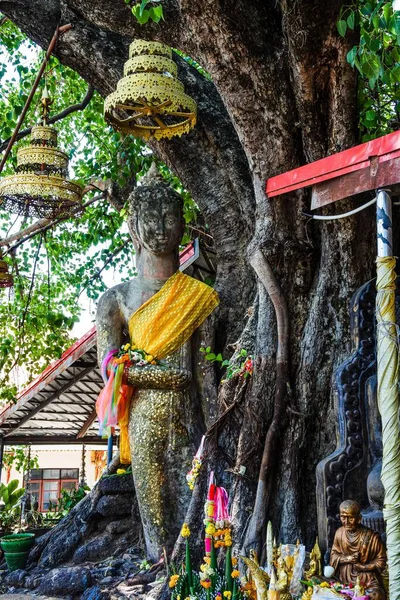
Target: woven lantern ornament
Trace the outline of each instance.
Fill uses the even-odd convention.
[[[0,179],[0,208],[26,216],[52,218],[57,215],[69,213],[72,208],[81,205],[82,193],[82,187],[78,184],[67,179],[69,158],[67,154],[57,149],[57,131],[47,124],[48,108],[52,102],[45,87],[42,97],[42,124],[32,127],[29,145],[18,149],[16,173]]]
[[[118,82],[116,90],[105,99],[104,110],[106,121],[114,128],[123,133],[132,134],[145,140],[153,139],[171,138],[188,132],[195,126],[197,108],[194,100],[184,93],[184,86],[177,78],[177,67],[172,58],[172,52],[171,48],[159,42],[153,42],[142,40],[136,40],[129,46],[129,58],[124,67],[124,77]]]
[[[8,266],[7,262],[3,260],[1,254],[0,255],[0,289],[3,288],[8,288],[13,286],[14,285],[14,281],[13,276],[9,273],[8,272]]]

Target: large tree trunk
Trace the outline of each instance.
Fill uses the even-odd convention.
[[[308,205],[308,195],[301,192],[267,201],[264,192],[266,178],[356,144],[356,79],[345,58],[351,44],[338,37],[335,26],[341,1],[317,0],[302,3],[292,0],[256,0],[252,2],[164,0],[165,23],[139,26],[122,0],[69,0],[21,0],[17,3],[0,0],[0,10],[45,48],[58,22],[73,24],[73,29],[60,39],[56,52],[62,62],[76,70],[104,96],[116,88],[132,37],[156,38],[180,49],[198,61],[212,75],[212,84],[179,58],[179,76],[199,105],[199,123],[191,134],[175,140],[151,144],[154,150],[177,174],[198,203],[214,237],[218,261],[217,286],[222,304],[216,319],[215,346],[219,352],[235,341],[255,356],[255,371],[251,380],[235,379],[217,388],[214,379],[206,375],[207,395],[218,404],[220,413],[235,404],[209,435],[208,457],[231,492],[235,521],[245,545],[261,545],[264,519],[272,519],[275,534],[288,543],[299,537],[310,546],[316,534],[315,467],[335,446],[334,417],[331,384],[333,370],[349,349],[348,300],[355,289],[372,276],[372,208],[353,219],[314,225],[300,214]],[[274,415],[277,341],[276,314],[267,289],[256,276],[250,264],[256,253],[272,272],[287,302],[289,323],[289,361],[277,431],[275,427],[265,483],[266,496],[258,524],[249,520],[255,499],[265,438]],[[351,203],[344,201],[324,212],[345,211]]]

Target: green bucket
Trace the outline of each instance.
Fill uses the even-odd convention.
[[[29,550],[24,552],[15,552],[11,553],[6,551],[4,555],[9,572],[14,571],[18,569],[24,569],[29,555]]]
[[[17,553],[26,552],[30,550],[33,546],[35,542],[35,534],[29,533],[23,533],[19,534],[14,534],[3,536],[0,540],[0,545],[2,549],[6,553]]]

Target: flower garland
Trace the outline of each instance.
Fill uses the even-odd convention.
[[[159,363],[152,354],[148,354],[143,350],[131,345],[132,344],[127,343],[121,347],[114,361],[116,365],[117,364],[125,363],[129,366],[133,366],[142,367],[151,364],[155,365]]]

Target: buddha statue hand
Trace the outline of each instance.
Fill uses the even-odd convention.
[[[356,552],[356,553],[348,555],[345,555],[340,558],[340,564],[356,564],[359,559],[359,552]]]
[[[186,388],[189,384],[191,380],[191,372],[185,369],[159,365],[148,365],[141,367],[131,366],[125,368],[125,378],[127,383],[137,388],[152,389],[164,389],[177,390]]]
[[[354,569],[358,572],[366,572],[375,570],[373,565],[357,563],[354,565]]]

